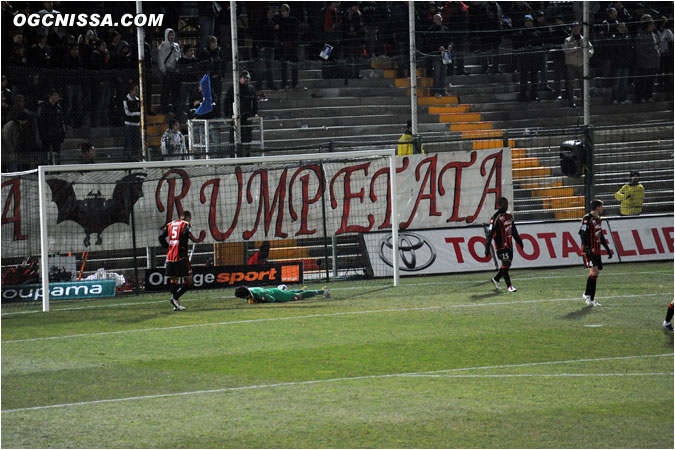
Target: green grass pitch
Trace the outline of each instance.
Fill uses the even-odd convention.
[[[609,265],[601,272],[596,296],[602,307],[588,308],[581,299],[587,274],[581,267],[552,270],[511,271],[518,293],[495,292],[488,273],[403,278],[400,288],[390,287],[390,280],[331,283],[333,297],[282,304],[248,304],[232,297],[233,289],[188,292],[182,301],[188,310],[174,314],[165,294],[120,297],[103,301],[55,303],[48,315],[10,306],[2,307],[2,447],[121,448],[251,448],[366,448],[485,448],[673,448],[673,336],[660,330],[667,304],[673,299],[673,262]]]

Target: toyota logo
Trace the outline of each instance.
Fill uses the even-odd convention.
[[[428,241],[419,235],[411,232],[405,232],[398,235],[399,258],[402,263],[400,270],[410,272],[419,271],[425,269],[435,262],[436,256],[435,251]],[[379,242],[379,255],[382,261],[390,267],[394,267],[391,260],[393,246],[392,239],[392,235],[387,235]]]

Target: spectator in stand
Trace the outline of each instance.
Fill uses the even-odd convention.
[[[32,112],[37,112],[39,105],[44,101],[54,88],[54,84],[48,79],[38,73],[30,73],[25,83],[22,87],[20,91],[23,95],[25,99],[25,107]]]
[[[168,122],[168,128],[164,133],[161,140],[161,150],[164,160],[180,160],[189,159],[187,156],[187,150],[184,137],[180,130],[180,125],[178,121],[173,119]]]
[[[554,84],[554,95],[557,100],[562,100],[562,78],[566,78],[565,56],[562,50],[563,44],[569,35],[570,34],[569,30],[565,24],[565,20],[563,16],[557,16],[555,26],[552,30],[551,35],[551,42],[553,51],[551,58],[553,62]],[[570,89],[569,88],[566,81],[566,89]]]
[[[258,115],[258,105],[256,92],[254,87],[249,83],[250,79],[250,75],[246,70],[240,73],[239,83],[240,105],[241,129],[241,143],[250,143],[252,139],[252,127],[249,119]],[[225,105],[227,109],[226,113],[228,117],[233,117],[233,112],[232,107],[234,100],[234,90],[232,85],[227,92],[226,96]],[[247,146],[243,146],[240,152],[237,156],[248,156],[249,152]],[[230,137],[230,142],[234,143],[234,128],[231,128]]]
[[[28,66],[28,61],[25,55],[25,49],[23,44],[19,43],[14,43],[12,49],[12,53],[7,60],[7,65],[11,67],[19,67],[24,68]]]
[[[418,14],[416,22],[420,30],[426,30],[434,24],[433,17],[440,12],[437,5],[436,5],[435,1],[429,1],[425,2],[420,2],[416,3],[415,8]]]
[[[539,42],[541,42],[540,31],[538,28],[534,28],[534,21],[531,15],[526,15],[524,19],[524,27],[516,37],[514,44],[519,53],[520,90],[519,101],[534,101],[538,100],[537,87],[537,75],[541,59]],[[530,93],[528,97],[527,93],[527,85],[529,80],[530,86]]]
[[[610,6],[607,10],[607,16],[600,25],[595,30],[598,38],[596,56],[601,62],[601,76],[603,80],[602,84],[606,86],[611,86],[612,83],[609,77],[612,72],[611,62],[612,58],[611,53],[615,50],[611,47],[610,36],[614,33],[619,22],[617,18],[617,10]]]
[[[344,55],[346,59],[352,59],[351,63],[353,68],[351,76],[356,77],[356,60],[363,57],[363,50],[364,40],[362,14],[359,8],[358,2],[345,3],[345,9],[342,15],[343,36],[344,48]]]
[[[644,196],[644,189],[643,185],[639,183],[639,179],[640,173],[636,170],[630,171],[630,183],[624,185],[615,195],[615,199],[621,202],[620,211],[621,216],[639,215],[642,211]]]
[[[39,35],[37,43],[31,47],[28,53],[28,62],[31,67],[42,69],[52,69],[53,55],[52,49],[47,44],[47,37],[44,35]]]
[[[1,121],[3,126],[9,119],[8,115],[11,109],[14,104],[14,95],[9,87],[9,83],[7,77],[4,75],[2,75],[2,88],[1,92],[2,104],[2,117]]]
[[[81,152],[79,164],[90,164],[95,163],[96,151],[95,147],[91,143],[85,142],[78,145]]]
[[[494,74],[503,73],[499,67],[500,61],[498,53],[501,42],[501,35],[503,27],[503,14],[502,9],[498,2],[485,2],[484,5],[480,6],[481,14],[482,31],[485,31],[480,38],[482,45],[481,49],[485,54],[482,64],[482,73],[486,74],[489,73]]]
[[[90,60],[90,66],[93,72],[91,73],[92,91],[91,90],[93,109],[93,115],[91,121],[91,127],[101,126],[105,127],[109,126],[109,113],[112,95],[112,84],[110,80],[110,74],[106,73],[109,68],[109,55],[105,41],[99,40],[95,45],[95,49],[91,55]]]
[[[217,19],[222,10],[222,6],[218,2],[212,1],[200,1],[198,4],[198,13],[200,36],[198,44],[198,48],[205,48],[208,44],[210,36],[215,34],[216,19]]]
[[[134,84],[129,88],[129,92],[123,102],[124,114],[124,146],[125,156],[127,160],[138,160],[141,156],[141,140],[140,119],[141,113],[140,109],[139,88],[137,84]]]
[[[255,74],[256,76],[256,90],[262,90],[263,86],[263,80],[265,80],[267,89],[276,90],[277,88],[274,83],[273,70],[273,66],[275,54],[275,29],[278,25],[274,22],[274,9],[268,5],[265,10],[265,14],[258,22],[257,27],[258,33],[254,42],[257,47],[257,61]]]
[[[176,65],[181,55],[180,47],[175,40],[175,34],[174,30],[166,27],[164,35],[164,40],[160,45],[158,51],[158,63],[160,72],[162,76],[161,103],[161,109],[163,113],[167,113],[171,111],[170,105],[174,108],[178,107],[179,96],[180,92],[180,83]]]
[[[44,26],[38,28],[38,33],[43,34],[48,37],[47,38],[50,46],[58,45],[59,40],[61,35],[61,32],[59,28],[53,25],[50,26]],[[48,14],[55,16],[62,14],[59,11],[54,9],[54,2],[43,2],[44,7],[45,8],[37,12],[40,16],[44,16]]]
[[[96,42],[96,35],[93,30],[89,29],[85,33],[84,35],[79,35],[78,40],[79,54],[83,61],[88,64],[90,60],[91,55],[94,50]]]
[[[321,36],[324,43],[331,45],[333,48],[333,59],[339,58],[339,51],[341,28],[341,19],[339,11],[337,7],[338,2],[334,1],[330,1],[322,10],[320,15],[321,23]]]
[[[250,257],[248,261],[248,265],[259,265],[265,264],[269,256],[270,248],[270,241],[263,241],[260,248],[258,252],[256,252]]]
[[[75,128],[81,127],[82,123],[84,110],[82,80],[80,75],[83,68],[83,64],[79,54],[79,46],[74,43],[70,45],[68,53],[62,61],[62,68],[66,71],[67,75],[65,79],[65,98],[64,113],[66,124]]]
[[[540,52],[537,64],[539,90],[552,91],[553,89],[548,84],[548,50],[551,46],[551,41],[553,34],[551,27],[547,24],[545,15],[543,10],[537,10],[535,13],[535,23],[534,25],[539,34],[539,46],[543,51]]]
[[[576,107],[574,93],[576,81],[583,82],[583,53],[586,46],[589,48],[589,57],[592,57],[594,51],[592,45],[588,39],[581,35],[581,23],[575,22],[572,26],[571,35],[565,41],[563,45],[563,50],[565,54],[565,60],[567,72],[567,91],[569,106],[574,108]]]
[[[112,59],[121,49],[122,35],[118,32],[114,30],[111,33],[111,39],[108,48]]]
[[[415,154],[414,147],[414,138],[412,132],[412,121],[408,120],[406,125],[406,129],[399,139],[398,142],[397,152],[397,156],[406,156]],[[419,150],[421,154],[425,154],[423,148]]]
[[[654,21],[650,15],[643,15],[641,18],[642,28],[636,35],[635,42],[636,64],[636,76],[635,87],[636,101],[643,103],[648,102],[654,102],[653,95],[655,77],[658,71],[660,60],[660,56],[659,47],[656,34]]]
[[[15,44],[24,44],[24,36],[20,30],[14,30],[10,32],[11,40],[4,40],[2,43],[2,64],[8,64],[8,59],[14,52]]]
[[[515,1],[511,2],[510,6],[504,6],[504,14],[509,16],[512,21],[512,27],[515,34],[519,33],[521,29],[525,28],[525,16],[529,15],[534,17],[535,11],[529,3],[525,1]]]
[[[298,51],[297,47],[298,41],[298,23],[296,18],[290,14],[291,12],[290,7],[286,4],[282,4],[280,8],[280,13],[273,16],[274,28],[278,34],[280,50],[282,87],[296,89],[298,82]],[[291,67],[291,84],[288,83],[288,76],[287,71],[289,63]]]
[[[628,9],[624,6],[622,1],[618,1],[610,4],[609,7],[614,8],[617,12],[617,20],[626,24],[631,22],[632,18],[631,14]]]
[[[469,28],[469,8],[464,2],[458,1],[447,1],[444,6],[441,12],[443,20],[443,24],[451,33],[450,39],[452,43],[452,50],[453,64],[448,66],[448,70],[451,75],[469,75],[464,66],[464,54],[466,51],[466,40]]]
[[[11,172],[26,169],[35,165],[35,161],[31,161],[31,155],[36,149],[34,133],[30,125],[30,118],[27,113],[21,112],[11,116],[9,121],[2,128],[2,172]]]
[[[61,144],[64,140],[66,131],[64,117],[62,109],[59,103],[61,99],[58,92],[54,89],[49,94],[46,101],[41,104],[38,110],[37,118],[38,122],[38,127],[43,155],[49,163],[59,164],[59,156],[61,148]]]
[[[223,50],[218,44],[218,39],[214,36],[209,36],[207,40],[207,46],[201,50],[198,60],[204,65],[203,69],[210,73],[212,96],[216,103],[214,108],[218,108],[214,112],[215,116],[220,116],[220,108],[223,84],[222,77],[224,70],[225,58]]]
[[[657,37],[659,45],[660,58],[659,75],[659,90],[667,94],[669,99],[673,99],[673,43],[674,39],[673,32],[669,26],[668,17],[660,16],[657,22]]]
[[[191,89],[195,82],[199,81],[201,71],[199,68],[200,63],[195,56],[195,47],[190,44],[185,44],[183,47],[182,55],[177,64],[177,70],[179,75],[179,79],[181,83],[181,90],[179,96],[180,105],[176,112],[176,116],[179,120],[183,120],[187,118],[187,111],[189,107],[186,110],[185,105],[186,97],[189,97]]]
[[[614,32],[609,37],[609,43],[611,62],[613,70],[612,97],[613,104],[621,103],[626,104],[631,103],[628,99],[628,77],[633,61],[634,50],[632,37],[628,32],[628,28],[623,22],[619,22]]]
[[[439,98],[445,94],[445,79],[446,69],[443,63],[443,54],[446,50],[450,39],[448,30],[442,23],[442,16],[440,13],[433,16],[433,24],[427,31],[425,42],[425,51],[431,59],[433,78],[433,83],[432,94]]]
[[[391,17],[390,26],[393,33],[394,48],[396,53],[397,69],[397,77],[401,78],[405,77],[406,72],[409,68],[409,46],[408,21],[408,11],[406,2],[394,2],[391,7]]]
[[[361,5],[363,26],[365,41],[366,54],[368,58],[374,57],[377,50],[378,42],[379,20],[377,1],[364,1]]]

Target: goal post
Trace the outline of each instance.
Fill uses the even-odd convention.
[[[355,268],[354,264],[368,259],[362,235],[370,232],[391,230],[392,285],[399,285],[398,218],[396,179],[396,157],[394,148],[363,151],[177,161],[156,161],[79,165],[40,166],[38,170],[40,257],[41,261],[42,311],[50,310],[49,263],[51,255],[61,252],[75,253],[89,251],[113,252],[126,245],[131,246],[130,235],[134,219],[139,241],[138,248],[158,247],[157,237],[163,224],[178,217],[182,210],[192,210],[193,223],[191,247],[198,244],[217,261],[226,260],[218,257],[219,246],[228,252],[236,247],[238,262],[244,261],[263,241],[270,241],[276,259],[304,261],[307,281],[317,282],[373,278],[372,269]],[[154,252],[147,252],[147,267],[152,267],[155,261]],[[110,214],[116,214],[114,219],[105,218]],[[82,230],[87,235],[82,242]]]

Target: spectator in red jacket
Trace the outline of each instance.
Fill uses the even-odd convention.
[[[265,264],[267,259],[269,255],[270,245],[269,241],[264,241],[261,245],[260,250],[254,254],[249,259],[248,264],[250,265]]]

